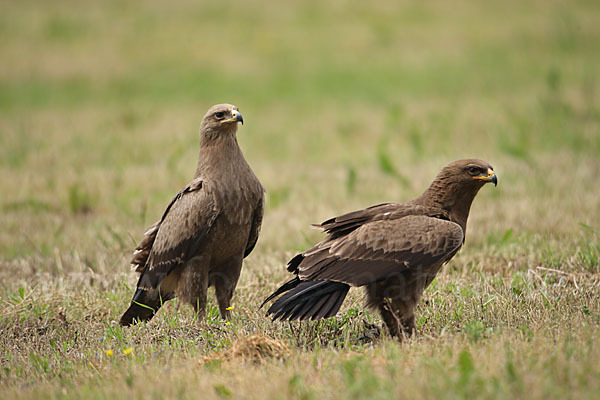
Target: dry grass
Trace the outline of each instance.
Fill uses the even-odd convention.
[[[600,183],[600,88],[596,72],[600,69],[600,9],[595,2],[386,2],[376,5],[348,1],[288,3],[244,2],[42,2],[2,3],[0,34],[0,120],[0,397],[5,398],[343,398],[592,398],[600,392]],[[498,188],[485,187],[474,202],[465,246],[428,289],[418,311],[418,336],[400,345],[379,332],[380,317],[362,309],[362,292],[353,290],[337,318],[315,323],[271,323],[256,306],[286,277],[285,260],[322,236],[307,226],[343,212],[384,201],[404,201],[417,196],[445,163],[472,155],[490,161],[500,176]],[[234,321],[228,326],[220,320],[213,300],[209,304],[207,321],[197,324],[190,309],[170,301],[150,324],[123,329],[115,324],[130,298],[136,277],[127,270],[128,255],[142,233],[160,214],[170,198],[190,178],[197,154],[197,127],[205,110],[218,101],[239,105],[247,122],[239,131],[239,141],[251,165],[268,190],[267,207],[259,245],[246,262],[235,297]]]
[[[289,347],[284,343],[262,335],[252,335],[252,336],[240,338],[232,343],[230,348],[224,351],[209,355],[202,360],[200,364],[210,364],[222,361],[231,361],[237,363],[250,362],[258,364],[270,358],[275,358],[281,360],[289,353]]]

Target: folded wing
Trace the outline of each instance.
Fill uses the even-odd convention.
[[[288,269],[296,273],[301,280],[328,280],[345,283],[352,286],[362,286],[393,275],[410,268],[425,268],[451,258],[462,245],[464,238],[463,230],[458,224],[442,219],[419,215],[410,215],[398,219],[374,221],[363,225],[344,236],[322,242],[291,260]]]
[[[141,274],[138,284],[138,288],[149,289],[156,288],[163,279],[177,266],[185,262],[193,255],[202,244],[202,240],[210,230],[218,214],[218,208],[214,197],[205,183],[201,178],[197,178],[189,184],[176,195],[166,209],[161,219],[147,231],[145,237],[136,250],[132,263]]]

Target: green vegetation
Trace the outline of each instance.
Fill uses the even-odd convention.
[[[594,1],[416,2],[305,1],[294,4],[261,1],[36,1],[2,2],[0,16],[0,297],[0,398],[299,398],[593,398],[600,393],[600,72],[600,4]],[[380,317],[362,308],[362,292],[353,290],[337,318],[316,323],[270,323],[256,307],[286,276],[284,265],[291,255],[322,237],[308,226],[337,214],[385,201],[406,201],[419,194],[447,161],[474,156],[490,162],[499,174],[499,187],[485,187],[473,204],[466,245],[427,290],[417,314],[419,335],[401,344],[377,333]],[[149,325],[123,329],[115,323],[129,302],[136,276],[127,269],[130,252],[146,228],[159,217],[173,194],[191,178],[197,155],[197,128],[207,107],[222,102],[238,104],[246,122],[237,135],[246,157],[268,190],[263,233],[253,254],[247,259],[234,300],[233,322],[223,324],[211,300],[206,323],[197,324],[189,308],[170,301]],[[242,352],[220,357],[252,334],[273,339],[287,349],[283,355],[258,361]]]

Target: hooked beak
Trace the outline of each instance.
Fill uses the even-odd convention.
[[[498,181],[497,177],[493,169],[489,168],[488,169],[487,173],[488,172],[487,176],[477,176],[473,177],[473,179],[484,180],[486,183],[489,182],[493,183],[496,187]]]
[[[221,123],[225,123],[238,122],[242,123],[243,126],[243,117],[241,113],[237,110],[232,110],[232,118],[226,119],[227,120],[222,120]]]

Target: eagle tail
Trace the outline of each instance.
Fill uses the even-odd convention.
[[[140,288],[137,288],[129,308],[125,311],[120,320],[120,326],[129,326],[141,321],[147,321],[151,319],[162,305],[164,301],[170,300],[171,296],[167,298],[161,297],[158,290],[148,290]]]
[[[295,278],[285,283],[278,289],[264,300],[260,306],[259,309],[263,307],[265,304],[279,295],[292,289],[299,285],[302,281],[297,277],[295,277]]]
[[[332,317],[337,313],[350,288],[347,284],[330,281],[307,281],[303,282],[296,278],[299,281],[293,280],[285,284],[268,299],[270,299],[280,293],[286,292],[271,305],[267,312],[267,316],[273,315],[273,320],[315,320]],[[285,286],[293,282],[293,286],[283,290]]]

